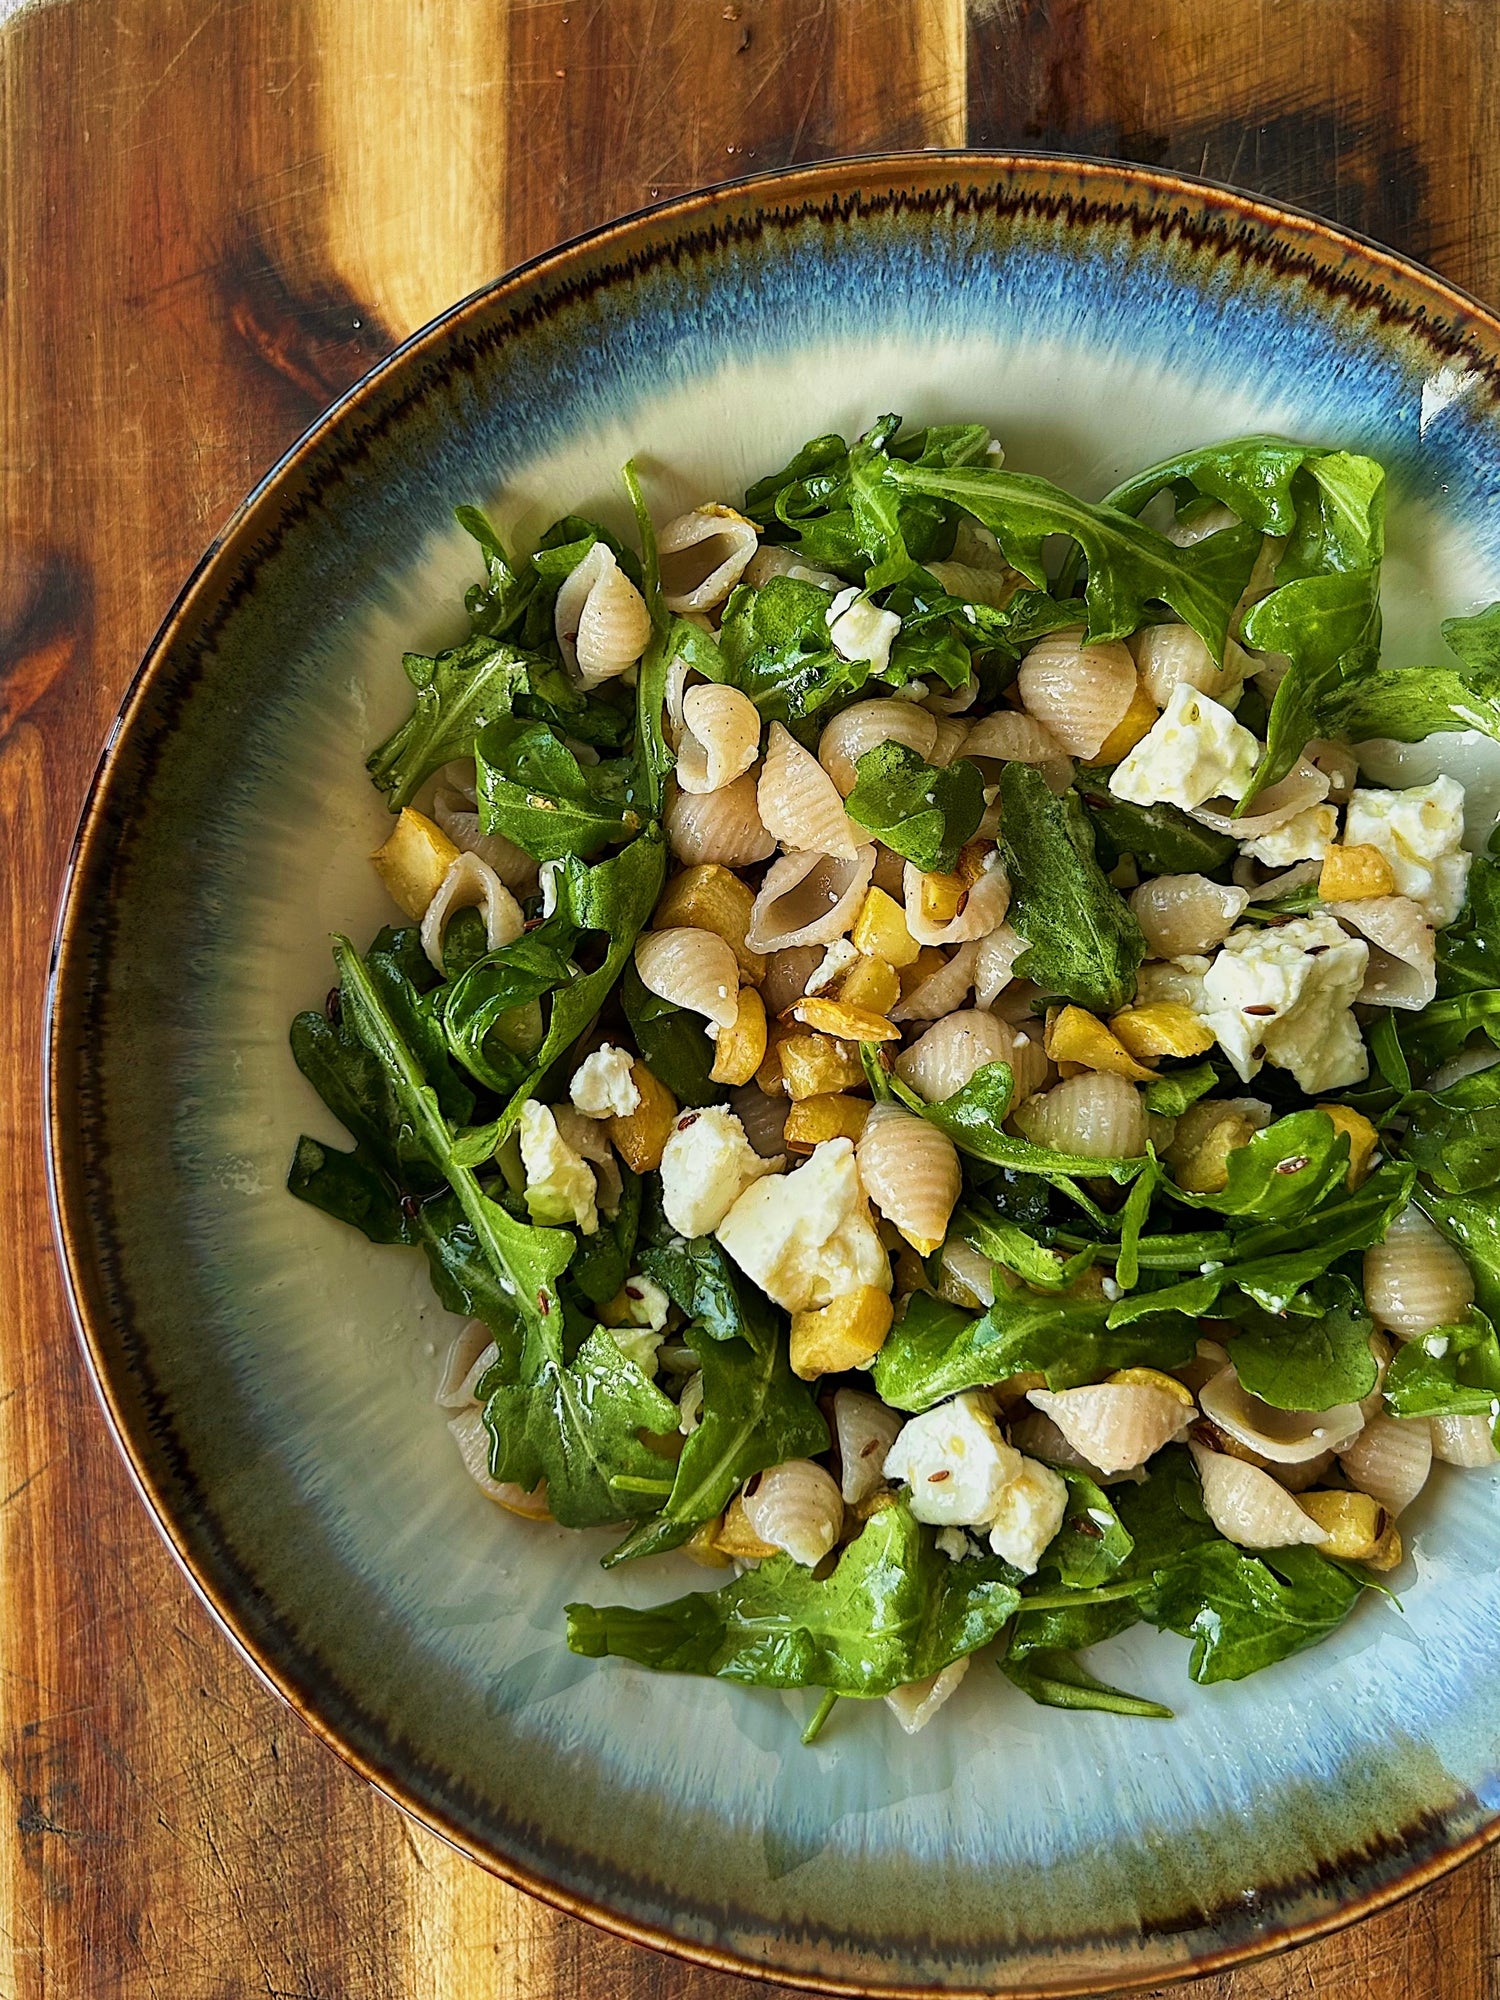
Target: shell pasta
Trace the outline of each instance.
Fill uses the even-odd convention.
[[[1454,664],[1400,668],[1380,659],[1381,468],[1338,448],[1263,436],[1186,452],[1093,502],[1016,473],[983,423],[905,430],[890,416],[852,443],[823,436],[740,494],[715,494],[658,524],[632,467],[633,546],[558,497],[558,522],[526,556],[486,525],[466,647],[407,665],[418,707],[368,764],[388,811],[372,857],[392,918],[365,950],[337,937],[333,991],[292,1025],[293,1056],[356,1144],[296,1143],[290,1192],[391,1256],[425,1256],[453,1331],[433,1394],[457,1448],[450,1506],[496,1504],[496,1534],[609,1530],[608,1564],[662,1561],[664,1602],[558,1607],[575,1653],[814,1694],[810,1736],[842,1696],[872,1702],[868,1726],[920,1730],[952,1699],[1096,1708],[1119,1723],[1170,1714],[1068,1657],[1141,1621],[1194,1639],[1190,1678],[1207,1683],[1270,1668],[1344,1623],[1391,1615],[1381,1590],[1452,1479],[1494,1477],[1500,1432],[1500,871],[1476,802],[1451,775],[1386,787],[1360,768],[1370,738],[1414,742],[1489,726],[1483,647],[1500,607],[1449,624]],[[1334,576],[1360,638],[1331,686],[1305,611],[1316,576]],[[964,1677],[985,1648],[1002,1673]]]

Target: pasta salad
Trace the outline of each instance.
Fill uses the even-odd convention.
[[[840,1696],[883,1697],[908,1732],[925,1724],[981,1652],[1037,1703],[1156,1717],[1170,1711],[1099,1679],[1081,1656],[1139,1621],[1189,1638],[1193,1681],[1240,1678],[1327,1637],[1403,1560],[1401,1516],[1434,1468],[1500,1462],[1500,860],[1465,847],[1464,789],[1450,776],[1400,789],[1369,781],[1358,745],[1500,728],[1500,605],[1444,625],[1448,660],[1397,669],[1380,660],[1384,472],[1368,457],[1264,436],[1211,445],[1149,468],[1094,505],[1005,462],[981,424],[904,429],[886,416],[853,445],[824,435],[731,504],[704,503],[658,529],[628,466],[639,548],[569,515],[521,560],[476,509],[458,510],[483,560],[461,645],[404,661],[416,704],[368,766],[395,819],[373,862],[402,915],[363,952],[336,938],[337,986],[291,1029],[295,1060],[357,1143],[348,1153],[302,1138],[290,1190],[380,1244],[423,1251],[441,1305],[464,1317],[437,1390],[463,1462],[485,1495],[525,1521],[614,1530],[606,1570],[681,1549],[706,1568],[705,1587],[652,1607],[568,1605],[568,1645],[666,1670],[817,1693],[809,1738]]]

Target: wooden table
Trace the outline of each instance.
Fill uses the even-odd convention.
[[[69,0],[33,7],[0,0],[0,241],[0,772],[5,1174],[0,1196],[0,1770],[0,2000],[252,2000],[422,2000],[727,1999],[766,1990],[658,1958],[549,1911],[458,1858],[353,1778],[250,1676],[170,1564],[109,1445],[75,1353],[48,1234],[38,1113],[43,988],[57,882],[89,772],[131,671],[184,574],[244,489],[338,392],[427,317],[502,269],[615,214],[722,177],[859,150],[977,144],[1119,155],[1239,182],[1387,240],[1491,301],[1500,296],[1500,12],[1486,0],[688,0]],[[1494,2000],[1500,1993],[1500,1852],[1378,1919],[1284,1959],[1192,1987],[1199,2000],[1324,1993],[1360,2000]]]

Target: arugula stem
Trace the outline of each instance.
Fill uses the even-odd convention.
[[[838,1691],[826,1689],[817,1709],[801,1735],[802,1744],[809,1747],[816,1741],[833,1709],[841,1697]]]
[[[617,1475],[610,1478],[609,1483],[612,1489],[626,1493],[665,1498],[670,1496],[674,1482],[670,1480],[659,1480],[629,1475]]]

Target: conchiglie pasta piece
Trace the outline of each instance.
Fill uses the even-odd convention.
[[[839,1458],[842,1498],[847,1505],[859,1505],[882,1485],[885,1457],[901,1428],[901,1418],[877,1397],[844,1387],[836,1392],[833,1402],[835,1440]]]
[[[1145,1152],[1147,1135],[1146,1114],[1140,1091],[1124,1078],[1105,1073],[1090,1073],[1066,1079],[1041,1095],[1031,1097],[1013,1112],[1014,1125],[1033,1143],[1059,1151],[1094,1159],[1137,1157]]]
[[[732,947],[715,933],[699,929],[680,927],[642,934],[636,943],[634,956],[637,973],[647,990],[674,1005],[700,1014],[723,1029],[733,1026],[738,1012],[738,964]]]
[[[833,594],[845,588],[845,580],[833,573],[810,564],[794,551],[774,544],[762,544],[745,569],[742,581],[758,589],[775,577],[782,576],[812,584]]]
[[[1218,701],[1239,687],[1250,671],[1252,662],[1232,639],[1226,643],[1223,666],[1216,664],[1204,639],[1189,625],[1170,623],[1143,628],[1128,642],[1146,691],[1159,708],[1165,708],[1177,686],[1185,684]]]
[[[678,614],[707,611],[723,603],[757,551],[759,532],[755,525],[731,508],[713,502],[676,518],[660,531],[657,538],[663,602],[668,610]]]
[[[812,1568],[835,1547],[843,1524],[843,1503],[838,1486],[826,1470],[809,1459],[788,1460],[753,1477],[742,1492],[742,1504],[749,1527],[760,1540],[789,1554],[797,1563]]]
[[[1073,777],[1073,762],[1054,732],[1035,717],[1022,711],[1000,709],[972,724],[962,746],[964,760],[977,763],[989,783],[997,779],[1005,762],[1017,761],[1039,766],[1051,789],[1059,793],[1067,788]]]
[[[976,941],[958,947],[945,963],[913,985],[892,1009],[890,1018],[897,1021],[939,1020],[961,1007],[972,986],[979,946]]]
[[[1027,1393],[1030,1404],[1051,1418],[1069,1445],[1108,1477],[1133,1470],[1147,1462],[1157,1451],[1184,1433],[1194,1414],[1190,1401],[1148,1383],[1105,1383],[1055,1392],[1035,1388]]]
[[[760,819],[755,776],[749,772],[713,792],[695,795],[671,786],[664,814],[670,849],[676,858],[690,865],[713,862],[732,868],[749,866],[768,858],[777,844]]]
[[[960,754],[971,725],[960,715],[938,715],[934,716],[936,728],[932,745],[926,753],[926,759],[934,768],[947,769]]]
[[[1010,1026],[985,1011],[971,1009],[955,1012],[939,1020],[895,1060],[895,1074],[928,1103],[941,1102],[965,1086],[979,1069],[994,1061],[1010,1062],[1015,1039]]]
[[[963,1183],[956,1149],[946,1135],[918,1115],[895,1105],[877,1104],[870,1113],[855,1149],[861,1182],[877,1210],[925,1257],[941,1244]]]
[[[889,1691],[883,1699],[905,1734],[914,1735],[924,1727],[961,1684],[972,1657],[965,1653],[937,1673],[921,1681],[903,1685]]]
[[[1014,978],[1015,961],[1028,949],[1028,941],[1007,924],[1002,924],[980,941],[975,966],[975,999],[980,1007],[989,1008]]]
[[[1342,1404],[1320,1411],[1283,1411],[1266,1403],[1243,1388],[1232,1365],[1222,1369],[1199,1391],[1199,1407],[1223,1432],[1264,1459],[1283,1466],[1304,1463],[1331,1452],[1342,1451],[1358,1437],[1365,1420],[1358,1404]]]
[[[1475,1296],[1474,1279],[1463,1257],[1414,1205],[1409,1205],[1388,1227],[1385,1239],[1364,1252],[1363,1281],[1367,1305],[1376,1322],[1404,1341],[1462,1319]]]
[[[780,1015],[805,995],[809,982],[825,961],[825,947],[815,944],[779,949],[767,958],[765,975],[761,982],[761,990],[769,1015]]]
[[[946,560],[925,565],[927,571],[938,583],[946,595],[964,602],[1003,610],[1025,580],[1016,571],[976,568],[961,562]]]
[[[604,542],[596,542],[559,588],[554,614],[555,633],[566,664],[576,670],[585,688],[596,686],[629,670],[639,661],[652,633],[650,613],[640,593],[619,567],[613,553]]]
[[[837,789],[824,767],[779,723],[771,724],[766,752],[757,787],[757,802],[762,823],[784,849],[852,859],[859,844]]]
[[[1329,902],[1328,909],[1342,924],[1364,937],[1371,946],[1364,983],[1357,997],[1360,1002],[1406,1010],[1420,1010],[1436,998],[1435,933],[1420,906],[1406,897],[1393,896]]]
[[[1217,884],[1198,873],[1157,876],[1141,884],[1129,897],[1130,907],[1142,929],[1150,957],[1166,959],[1211,952],[1229,936],[1250,898],[1245,889]]]
[[[450,1421],[447,1426],[459,1451],[465,1470],[484,1494],[507,1511],[528,1519],[549,1520],[545,1480],[531,1493],[514,1483],[495,1481],[489,1471],[491,1440],[479,1405],[471,1405]]]
[[[1495,1446],[1491,1417],[1482,1414],[1435,1416],[1430,1420],[1434,1457],[1444,1463],[1468,1469],[1476,1469],[1500,1464],[1500,1451]]]
[[[903,903],[907,928],[918,945],[939,946],[957,945],[986,937],[1004,922],[1010,899],[1010,883],[996,854],[992,851],[986,855],[977,878],[962,893],[957,914],[942,922],[923,915],[923,872],[908,861],[903,870]]]
[[[473,1386],[479,1375],[498,1355],[498,1347],[488,1326],[480,1320],[469,1320],[449,1346],[435,1399],[439,1406],[456,1410],[464,1409],[474,1403]]]
[[[1326,1532],[1269,1473],[1228,1454],[1213,1452],[1195,1443],[1190,1447],[1201,1481],[1205,1511],[1218,1531],[1237,1546],[1258,1549],[1320,1544],[1328,1539]]]
[[[780,858],[767,871],[755,900],[747,943],[754,950],[772,953],[799,946],[824,945],[848,934],[858,914],[874,868],[875,849],[865,845],[850,860],[814,853],[791,853]]]
[[[1304,756],[1285,777],[1256,796],[1253,813],[1241,818],[1205,805],[1195,809],[1190,816],[1217,833],[1230,835],[1244,843],[1260,838],[1323,800],[1329,788],[1329,778]]]
[[[1414,1500],[1426,1484],[1434,1457],[1431,1424],[1427,1418],[1401,1419],[1379,1414],[1372,1416],[1357,1439],[1340,1456],[1343,1468],[1352,1485],[1376,1499],[1394,1518]]]
[[[688,688],[682,699],[683,733],[679,744],[676,771],[677,783],[683,792],[704,795],[720,790],[751,769],[759,753],[761,722],[753,702],[738,689],[715,683],[704,683]]]
[[[892,699],[877,699],[853,704],[832,718],[825,726],[820,737],[817,756],[841,797],[847,797],[856,784],[858,758],[884,742],[897,742],[927,760],[938,735],[938,720],[914,703]]]
[[[488,948],[493,951],[511,942],[520,935],[525,923],[518,903],[493,870],[473,852],[463,852],[452,862],[422,918],[420,934],[424,952],[439,974],[444,971],[443,940],[449,919],[460,910],[477,907],[483,912]]]
[[[510,890],[524,896],[535,892],[538,878],[538,862],[501,834],[484,834],[472,796],[454,787],[440,785],[434,796],[433,819],[460,850],[477,855]]]
[[[785,1129],[790,1106],[785,1096],[772,1096],[762,1092],[757,1085],[749,1084],[731,1093],[731,1107],[740,1121],[752,1149],[762,1159],[775,1159],[785,1154]]]
[[[1021,663],[1016,681],[1025,710],[1046,726],[1069,756],[1093,758],[1128,710],[1136,688],[1136,665],[1124,643],[1115,641],[1086,644],[1082,626],[1048,635],[1031,648]]]

